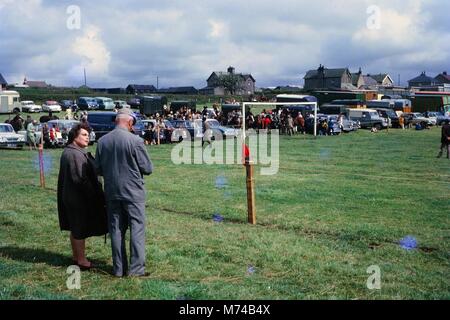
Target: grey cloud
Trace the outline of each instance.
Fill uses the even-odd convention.
[[[55,84],[80,85],[79,76],[71,74],[71,69],[81,65],[84,60],[70,49],[77,38],[83,37],[87,26],[97,26],[102,44],[111,57],[107,76],[100,76],[89,70],[90,84],[102,86],[123,86],[129,83],[155,83],[156,76],[160,76],[162,85],[193,85],[200,87],[207,85],[205,81],[212,70],[223,70],[232,63],[238,70],[253,73],[259,86],[302,83],[301,74],[321,63],[331,67],[350,67],[353,71],[361,66],[364,71],[400,73],[413,76],[424,69],[440,72],[448,67],[450,30],[446,12],[450,10],[450,5],[437,0],[426,1],[414,0],[349,0],[311,1],[295,0],[264,1],[248,0],[244,2],[236,0],[216,1],[199,0],[195,1],[121,1],[95,2],[83,0],[74,1],[34,1],[33,13],[26,12],[27,2],[20,0],[7,5],[0,12],[0,38],[3,44],[0,50],[1,72],[5,77],[26,74],[35,79],[43,79]],[[365,28],[367,17],[366,8],[374,2],[383,10],[393,10],[400,14],[413,10],[420,10],[424,17],[417,34],[411,33],[414,42],[391,41],[390,36],[382,35],[379,42],[365,39],[355,40],[354,35]],[[73,4],[80,5],[82,16],[82,29],[73,31],[66,29],[66,7]],[[223,34],[218,30],[216,36],[212,38],[210,20],[223,25]],[[49,62],[39,64],[34,61]]]

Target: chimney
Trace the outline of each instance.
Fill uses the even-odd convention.
[[[227,70],[229,74],[234,74],[235,72],[235,68],[231,66],[227,69]]]
[[[443,75],[447,76],[448,75],[446,70],[445,72],[444,70]]]

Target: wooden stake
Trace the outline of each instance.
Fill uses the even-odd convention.
[[[248,215],[248,223],[255,225],[256,223],[256,213],[255,202],[254,181],[254,175],[253,164],[251,164],[249,160],[245,160],[246,174],[247,195]]]
[[[160,128],[158,122],[157,123],[157,144],[160,145]]]
[[[40,182],[41,188],[45,188],[45,178],[44,171],[43,154],[43,145],[41,144],[40,143],[38,147],[39,157],[40,175]]]
[[[39,158],[40,176],[40,182],[41,188],[45,188],[45,180],[44,169],[43,150],[43,139],[44,133],[43,135],[43,130],[42,128],[41,134],[41,138],[39,142],[38,148]]]

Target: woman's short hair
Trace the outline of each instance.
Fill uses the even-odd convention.
[[[81,131],[82,128],[90,133],[91,132],[91,128],[85,123],[79,123],[81,124],[76,124],[70,131],[68,135],[68,140],[67,144],[71,144],[77,138]]]

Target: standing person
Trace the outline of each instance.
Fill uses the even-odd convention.
[[[33,120],[31,116],[29,115],[27,115],[27,119],[25,121],[24,125],[24,129],[27,130],[28,128],[29,123],[33,122]]]
[[[400,115],[399,120],[399,124],[403,131],[404,129],[405,131],[405,120],[403,115]]]
[[[444,149],[447,149],[447,159],[449,159],[450,157],[450,122],[448,119],[444,121],[444,125],[442,126],[441,137],[441,144],[440,151],[437,157],[437,158],[441,158],[443,154]]]
[[[90,128],[82,124],[77,124],[70,131],[68,135],[68,144],[61,156],[58,180],[57,198],[60,229],[70,231],[70,239],[73,257],[73,263],[79,266],[81,270],[87,270],[93,267],[93,264],[87,260],[85,253],[85,239],[89,237],[105,235],[107,232],[107,218],[103,191],[96,172],[95,165],[95,161],[91,154],[86,151],[89,141],[89,134]]]
[[[30,149],[31,150],[36,150],[36,127],[35,127],[37,123],[36,120],[33,120],[29,123],[28,124],[26,129],[27,131],[27,137]]]
[[[112,131],[99,139],[96,154],[96,164],[99,174],[104,177],[105,193],[107,206],[109,230],[111,238],[113,265],[113,276],[121,277],[126,275],[135,276],[145,276],[145,198],[146,194],[143,176],[151,174],[153,170],[153,165],[147,153],[142,139],[131,133],[135,119],[130,109],[124,108],[119,111],[116,117],[116,128]],[[130,242],[131,258],[129,269],[125,245],[125,235],[128,227],[130,227]]]
[[[288,132],[289,136],[295,135],[294,134],[294,122],[292,117],[290,113],[287,118],[288,130]]]

